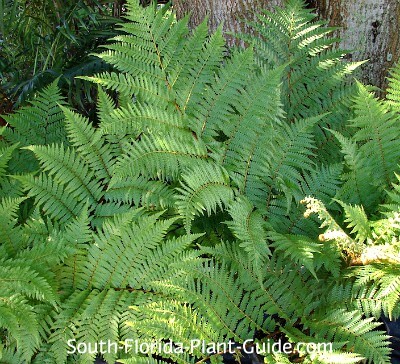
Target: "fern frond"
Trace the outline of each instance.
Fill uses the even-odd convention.
[[[105,145],[105,141],[101,133],[90,125],[89,121],[81,116],[65,108],[62,108],[66,118],[66,127],[69,141],[79,155],[82,156],[95,174],[97,179],[101,180],[105,184],[109,182],[112,176],[113,156],[111,148]]]
[[[173,13],[167,14],[168,7],[165,7],[156,12],[154,7],[148,7],[144,9],[138,3],[130,2],[127,18],[129,22],[123,24],[121,28],[126,35],[117,36],[113,39],[119,43],[106,46],[110,51],[103,52],[101,58],[119,68],[122,64],[121,59],[128,65],[121,70],[125,72],[127,71],[134,76],[139,76],[145,73],[158,76],[160,75],[164,76],[166,68],[170,62],[173,54],[180,45],[181,39],[183,39],[187,33],[187,19],[176,22]]]
[[[15,151],[18,146],[18,144],[14,144],[14,145],[7,147],[0,148],[0,182],[1,184],[4,180],[5,175],[8,165],[8,164],[12,157],[13,152]],[[0,136],[2,135],[0,132]]]
[[[97,116],[101,124],[102,123],[107,123],[108,118],[111,113],[115,110],[116,106],[116,104],[113,98],[100,87],[98,87],[97,102]]]
[[[40,343],[38,318],[26,299],[22,295],[14,294],[15,295],[5,297],[1,294],[0,299],[0,327],[8,329],[10,340],[14,339],[21,356],[25,361],[29,361],[36,350]]]
[[[370,224],[362,206],[354,206],[348,205],[344,203],[340,203],[343,208],[345,216],[345,221],[349,229],[353,229],[350,232],[355,234],[355,240],[361,242],[365,242],[368,238],[372,239]]]
[[[376,99],[372,93],[365,87],[358,83],[358,94],[354,103],[355,118],[350,121],[350,126],[356,129],[353,140],[360,144],[359,151],[363,158],[369,161],[363,164],[374,175],[373,184],[376,186],[385,186],[389,187],[393,181],[393,171],[396,170],[398,162],[398,149],[400,145],[399,139],[400,135],[400,130],[398,126],[399,119],[397,115],[389,111],[384,103]]]
[[[12,296],[13,292],[17,292],[22,296],[33,299],[54,303],[55,297],[53,289],[47,281],[36,272],[28,267],[24,267],[23,264],[30,261],[28,259],[24,261],[23,259],[19,260],[4,260],[0,261],[0,271],[1,293],[2,296],[7,295]]]
[[[110,90],[117,91],[130,98],[134,97],[138,98],[143,102],[153,102],[167,106],[171,99],[171,97],[165,87],[159,79],[157,84],[153,81],[146,78],[140,78],[134,77],[128,74],[111,72],[105,72],[92,76],[82,76],[80,78],[91,82],[98,85],[103,86]]]
[[[56,80],[41,92],[31,101],[29,105],[22,107],[13,114],[3,116],[9,126],[1,133],[6,141],[13,144],[17,143],[21,147],[32,145],[44,145],[59,142],[67,143],[66,133],[63,123],[65,118],[59,105],[66,105],[57,85],[58,80]],[[37,163],[31,152],[24,150],[18,150],[14,154],[12,159],[9,164],[9,170],[13,173],[33,172],[38,168]]]
[[[18,250],[25,247],[26,242],[23,236],[20,226],[16,226],[18,219],[17,213],[20,203],[26,198],[5,198],[0,200],[0,222],[1,240],[0,240],[2,248],[6,252],[8,256],[14,256],[17,254]]]
[[[199,102],[193,105],[190,112],[194,117],[196,121],[192,126],[196,134],[205,138],[209,137],[213,137],[217,130],[224,130],[231,122],[232,114],[235,112],[233,108],[243,103],[243,96],[245,87],[250,83],[253,59],[253,53],[250,48],[243,52],[235,52],[218,74],[215,80],[206,90]]]
[[[317,214],[318,218],[322,222],[320,227],[325,228],[325,232],[318,237],[322,241],[328,241],[333,240],[337,243],[340,250],[344,250],[351,256],[355,256],[360,255],[363,249],[363,244],[358,241],[351,238],[341,227],[335,220],[332,216],[326,209],[324,205],[318,200],[311,197],[307,197],[300,202],[306,205],[306,211],[303,215],[307,218],[312,214]]]
[[[92,343],[92,347],[102,340],[113,342],[118,342],[121,328],[126,326],[128,317],[121,315],[126,311],[127,307],[135,302],[141,302],[137,292],[132,293],[125,289],[119,290],[108,289],[104,290],[95,290],[76,290],[62,305],[59,312],[55,315],[52,327],[52,332],[48,340],[51,345],[50,352],[51,352],[55,363],[60,364],[67,362],[68,355],[67,351],[71,350],[71,345],[75,344],[79,342]],[[82,355],[82,360],[89,360],[93,363],[96,352],[90,352]],[[106,354],[107,359],[115,362],[117,353],[112,352]]]
[[[53,270],[69,253],[59,241],[54,242],[48,241],[44,243],[32,246],[30,241],[31,237],[27,236],[28,230],[23,226],[17,224],[17,214],[20,204],[25,198],[12,199],[6,198],[0,201],[0,249],[2,257],[0,261],[0,326],[3,332],[2,342],[8,343],[8,349],[14,347],[21,355],[23,362],[29,362],[39,347],[42,339],[42,322],[43,318],[51,308],[57,307],[58,299],[57,291],[58,287]]]
[[[232,338],[237,341],[249,336],[254,329],[264,330],[261,324],[263,320],[263,314],[259,307],[254,306],[262,304],[262,299],[259,292],[252,292],[252,296],[248,293],[244,291],[244,287],[237,287],[234,282],[234,272],[229,272],[227,267],[221,266],[211,261],[203,265],[198,262],[193,262],[190,266],[190,272],[182,266],[186,273],[189,274],[185,280],[181,277],[172,281],[166,281],[154,282],[150,285],[158,291],[163,291],[168,294],[185,300],[207,317],[211,326],[220,333],[218,336]],[[193,277],[199,279],[198,284],[193,281]],[[184,263],[188,265],[189,261]]]
[[[399,112],[400,100],[399,81],[400,83],[400,63],[397,63],[390,71],[390,77],[388,77],[388,85],[386,90],[387,94],[386,93],[387,104],[388,104],[397,112]]]
[[[21,108],[14,114],[3,116],[6,121],[12,128],[6,128],[3,135],[8,140],[13,143],[20,143],[21,146],[26,146],[34,144],[39,145],[43,145],[58,142],[66,142],[66,137],[63,125],[64,117],[59,105],[66,105],[57,84],[59,80],[56,80],[42,91],[38,93],[37,97],[32,100],[29,105]]]
[[[104,196],[108,201],[115,202],[121,202],[129,204],[133,203],[136,207],[143,206],[151,210],[154,209],[163,209],[174,206],[174,191],[168,185],[156,180],[148,180],[141,176],[135,178],[131,177],[130,178],[118,179],[118,182],[109,187]]]
[[[319,338],[332,342],[332,341],[345,343],[346,349],[367,358],[370,363],[390,363],[388,343],[388,336],[381,331],[372,331],[380,325],[371,318],[362,318],[362,314],[356,311],[352,312],[348,312],[344,310],[333,310],[327,314],[321,315],[320,319],[306,325],[310,328],[310,333]]]
[[[125,108],[120,108],[112,111],[107,115],[107,119],[102,122],[100,129],[102,133],[123,136],[136,136],[144,132],[148,132],[156,134],[174,133],[183,135],[181,137],[188,137],[191,132],[188,127],[186,119],[179,113],[172,113],[168,110],[164,110],[155,106],[151,108],[137,103],[129,105]]]
[[[22,182],[23,186],[29,190],[28,196],[35,197],[35,199],[37,206],[42,208],[47,215],[55,219],[61,224],[71,220],[76,216],[78,216],[86,201],[79,202],[72,196],[66,192],[62,185],[56,183],[52,177],[45,174],[43,174],[35,178],[31,175],[25,176],[13,177]]]
[[[384,206],[390,211],[395,212],[399,211],[400,201],[400,183],[399,185],[400,179],[400,175],[396,173],[395,172],[396,183],[392,183],[392,190],[387,190],[388,200],[387,202]]]
[[[304,265],[317,280],[318,278],[315,270],[314,255],[320,255],[322,252],[322,244],[303,236],[287,235],[280,234],[276,232],[270,231],[268,233],[268,238],[274,242],[270,245],[278,252],[282,252],[284,257],[289,257],[296,264],[300,266]]]
[[[314,167],[314,163],[312,159],[314,152],[313,150],[315,146],[311,129],[320,119],[320,116],[313,119],[301,120],[289,125],[285,123],[278,127],[272,137],[271,144],[264,145],[259,147],[252,163],[246,192],[251,201],[259,208],[262,213],[267,214],[272,202],[278,194],[283,194],[287,200],[287,205],[289,209],[291,201],[299,188],[300,181],[302,180],[302,171],[311,171]]]
[[[192,31],[190,37],[181,45],[183,46],[177,48],[177,51],[168,65],[166,69],[168,73],[168,77],[169,83],[173,89],[183,87],[187,77],[188,70],[193,69],[198,61],[198,56],[201,52],[204,45],[207,41],[208,35],[207,17]],[[184,20],[187,22],[188,18]]]
[[[240,103],[234,106],[238,110],[238,115],[233,115],[229,123],[221,124],[221,130],[228,138],[224,144],[223,154],[218,161],[224,165],[230,173],[230,175],[241,191],[245,191],[251,172],[252,166],[257,157],[257,152],[264,146],[272,144],[276,125],[281,123],[281,119],[283,116],[279,95],[279,80],[281,69],[262,73],[249,80],[249,84],[246,90],[242,93]],[[257,95],[256,99],[252,95]]]
[[[98,236],[93,236],[97,244],[89,248],[87,262],[83,268],[83,277],[91,277],[78,283],[82,289],[93,286],[99,288],[111,287],[115,288],[129,286],[139,289],[145,286],[148,280],[162,275],[170,260],[173,260],[195,240],[200,235],[189,235],[177,239],[167,240],[161,244],[161,239],[165,236],[175,219],[154,221],[160,214],[144,218],[126,228],[119,228],[113,224],[112,232],[108,227]],[[109,260],[112,255],[115,259]]]
[[[214,74],[219,68],[223,59],[223,54],[225,43],[222,33],[222,27],[219,27],[217,31],[214,33],[204,45],[200,52],[196,54],[197,59],[192,58],[192,64],[181,72],[179,78],[175,83],[174,87],[177,97],[177,102],[181,110],[191,114],[191,109],[201,101],[201,95],[209,84],[214,80]]]
[[[60,240],[66,242],[71,251],[69,258],[65,260],[63,266],[59,269],[58,276],[61,283],[65,290],[64,294],[67,295],[71,293],[71,290],[77,289],[77,284],[83,279],[82,274],[82,269],[87,259],[87,251],[90,245],[93,241],[93,232],[90,228],[90,218],[86,207],[79,215],[65,226],[63,233],[60,234]]]
[[[355,301],[364,312],[370,313],[379,318],[382,310],[391,320],[400,316],[399,304],[400,298],[400,278],[398,265],[392,264],[374,263],[356,268],[350,272],[351,276],[356,277],[355,286],[356,294]]]
[[[341,129],[349,116],[348,100],[354,95],[355,89],[350,84],[348,76],[362,63],[343,62],[342,57],[347,53],[332,46],[339,40],[330,36],[335,29],[326,26],[326,21],[315,21],[316,15],[301,1],[295,0],[287,2],[284,8],[276,8],[274,12],[264,10],[257,16],[257,20],[247,23],[257,36],[252,34],[238,36],[243,40],[254,46],[257,63],[262,67],[272,68],[283,66],[281,91],[283,107],[287,114],[287,120],[291,122],[297,119],[307,118],[328,113],[321,124],[317,125],[314,130],[321,160],[324,164],[332,160],[338,161],[336,153],[337,148],[328,135],[324,133],[322,128],[328,126],[336,130]]]
[[[157,178],[163,180],[176,179],[184,169],[188,167],[196,160],[201,164],[201,160],[207,158],[207,149],[203,142],[192,137],[182,140],[171,135],[143,135],[140,141],[134,141],[131,143],[126,143],[124,147],[124,152],[118,159],[115,169],[115,174],[111,186],[120,179],[127,177],[135,177],[141,174],[149,178]]]
[[[354,140],[345,137],[339,133],[331,130],[340,143],[346,164],[347,170],[345,170],[342,176],[343,184],[337,195],[338,199],[345,201],[349,203],[361,205],[370,210],[375,205],[379,199],[380,192],[380,188],[371,184],[372,176],[370,168],[365,168],[365,161],[359,152],[359,148]]]
[[[176,188],[178,194],[176,197],[176,205],[179,213],[183,219],[185,228],[189,233],[192,221],[197,214],[202,214],[205,210],[208,215],[216,212],[217,208],[223,209],[223,207],[228,205],[233,200],[234,192],[230,185],[229,177],[225,169],[215,164],[210,164],[199,165],[186,170],[182,175],[181,187]]]
[[[253,261],[256,269],[262,269],[262,266],[265,262],[265,260],[271,253],[267,243],[266,225],[261,215],[245,197],[238,197],[229,207],[229,213],[233,220],[226,222],[234,234],[240,241],[239,245],[249,254],[249,259]]]
[[[343,167],[342,164],[331,164],[329,165],[324,165],[318,166],[313,170],[304,173],[301,183],[303,196],[312,196],[320,200],[325,204],[328,205],[331,210],[335,208],[332,203],[332,201],[338,191],[341,184],[341,175],[343,171]]]
[[[103,194],[101,186],[93,171],[80,159],[74,149],[70,148],[66,148],[62,145],[52,145],[48,146],[32,146],[27,148],[33,151],[35,155],[38,159],[43,171],[48,173],[49,177],[56,183],[63,187],[69,198],[74,198],[78,202],[86,202],[87,200],[92,204],[100,200]],[[40,183],[38,178],[35,180]]]
[[[182,343],[182,355],[184,351],[198,358],[207,356],[202,350],[201,345],[196,345],[192,338],[203,338],[206,343],[219,342],[220,338],[217,331],[213,327],[210,322],[189,305],[176,300],[161,300],[148,303],[140,307],[133,307],[138,313],[137,319],[129,323],[138,331],[141,338],[144,342],[150,342],[154,340],[158,342],[162,340]],[[161,351],[155,350],[153,353],[162,357],[166,357],[171,359],[175,359],[178,363],[182,362],[182,358],[177,359]]]
[[[260,14],[247,38],[250,48],[227,53],[221,27],[209,36],[206,20],[190,34],[187,17],[177,21],[169,6],[158,8],[155,2],[143,9],[136,0],[128,0],[126,21],[121,25],[121,34],[111,40],[99,57],[115,68],[88,78],[99,85],[97,115],[93,121],[65,107],[54,83],[20,113],[10,116],[10,126],[0,130],[0,199],[0,324],[6,361],[63,364],[70,362],[92,363],[100,351],[69,356],[69,340],[94,344],[106,340],[123,343],[133,338],[188,344],[190,339],[242,343],[253,336],[262,342],[281,339],[291,344],[332,342],[333,351],[312,355],[302,349],[287,355],[265,354],[265,362],[291,362],[299,359],[305,363],[354,362],[362,359],[387,364],[389,357],[389,338],[377,329],[380,312],[392,318],[400,316],[399,244],[400,222],[398,186],[393,184],[398,161],[398,109],[394,103],[378,100],[360,85],[357,90],[346,79],[357,64],[342,62],[342,51],[334,49],[335,40],[327,36],[334,30],[317,20],[302,0],[288,0],[284,9]],[[206,355],[198,348],[171,355],[154,350],[155,357],[142,357],[136,353],[110,352],[101,356],[110,363],[124,357],[126,363],[145,364],[180,363],[190,364],[221,361],[221,353]],[[378,205],[383,202],[384,190],[388,189],[387,211],[380,220]],[[303,219],[301,202],[306,205],[306,211]]]

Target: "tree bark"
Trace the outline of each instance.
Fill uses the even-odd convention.
[[[253,20],[255,12],[261,9],[267,9],[272,10],[274,6],[283,6],[285,0],[174,0],[173,4],[179,19],[190,12],[191,14],[189,25],[192,29],[204,20],[205,16],[209,16],[209,23],[210,31],[215,31],[221,22],[223,22],[223,28],[224,32],[233,32],[237,33],[244,32],[248,30],[246,26],[240,19]],[[228,44],[231,45],[234,43],[233,37],[227,36]]]
[[[308,7],[313,7],[321,19],[326,19],[330,26],[336,26],[340,28],[335,34],[341,38],[338,47],[351,51],[347,58],[352,61],[369,60],[362,68],[358,76],[363,82],[384,88],[386,83],[387,70],[395,64],[400,58],[400,1],[394,0],[307,0]],[[174,0],[173,4],[180,18],[191,11],[190,27],[198,25],[208,14],[210,30],[214,30],[223,20],[224,24],[224,31],[239,32],[247,32],[247,28],[239,19],[254,19],[254,12],[262,8],[271,9],[275,6],[282,6],[285,1],[281,0]],[[228,36],[228,44],[234,44],[232,38]]]
[[[385,78],[387,75],[387,70],[393,66],[400,58],[400,39],[399,35],[400,23],[400,2],[397,0],[356,0],[352,1],[344,0],[317,0],[317,12],[321,19],[327,19],[330,26],[335,26],[339,27],[337,34],[341,39],[338,47],[351,51],[347,58],[353,61],[370,60],[362,66],[360,78],[363,82],[377,86],[381,88],[385,88],[387,84]]]

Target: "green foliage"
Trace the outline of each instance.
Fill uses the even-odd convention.
[[[339,134],[335,133],[342,146],[342,152],[345,156],[347,170],[346,177],[347,181],[343,185],[338,195],[340,199],[357,204],[362,204],[369,210],[375,210],[378,203],[381,203],[384,196],[384,190],[390,188],[391,184],[395,179],[394,172],[397,171],[398,157],[396,150],[399,146],[399,130],[397,126],[398,120],[397,114],[388,107],[385,102],[377,99],[364,86],[358,84],[358,94],[355,99],[353,108],[355,116],[348,124],[355,132],[350,140]]]
[[[59,142],[67,142],[64,124],[64,116],[59,105],[64,105],[65,103],[57,86],[57,82],[53,82],[52,84],[39,93],[37,98],[32,100],[30,104],[17,110],[14,114],[4,116],[4,120],[8,123],[9,127],[4,129],[3,135],[5,140],[10,143],[18,143],[18,147],[26,147],[30,145],[44,145]],[[26,172],[34,172],[37,168],[37,162],[31,152],[21,150],[14,154],[13,158],[9,166],[10,170],[17,173]]]
[[[378,100],[364,86],[351,84],[345,77],[355,66],[340,62],[339,54],[330,48],[334,41],[326,37],[329,33],[298,0],[290,0],[284,9],[260,14],[258,23],[250,23],[258,34],[248,38],[254,47],[227,53],[221,29],[209,36],[206,21],[189,33],[186,17],[178,22],[168,6],[143,8],[132,0],[122,30],[98,57],[114,67],[114,71],[83,78],[99,85],[96,120],[81,115],[64,102],[54,82],[30,104],[6,119],[10,126],[2,130],[0,169],[0,243],[1,317],[3,361],[42,363],[90,363],[101,353],[107,362],[143,363],[220,361],[222,353],[197,347],[168,354],[154,347],[147,357],[128,349],[130,340],[171,342],[191,348],[190,339],[211,342],[234,341],[240,346],[253,337],[260,344],[282,340],[293,347],[289,353],[262,352],[266,363],[356,363],[364,359],[371,363],[390,363],[388,335],[378,329],[381,312],[393,319],[400,316],[399,243],[399,186],[395,184],[398,159],[398,109],[393,100]],[[72,343],[96,344],[108,340],[122,345],[118,350],[103,353],[98,349],[82,354],[68,352]],[[331,344],[330,348],[309,352],[298,343]],[[394,78],[388,94],[400,87]]]
[[[81,109],[87,111],[87,107],[93,96],[93,87],[74,77],[85,75],[90,75],[110,67],[89,53],[99,49],[100,45],[110,37],[117,34],[115,26],[120,20],[111,15],[120,12],[123,2],[109,2],[78,0],[57,1],[47,0],[42,1],[34,0],[29,2],[29,6],[23,1],[1,0],[0,5],[0,41],[2,45],[0,52],[0,85],[18,106],[30,98],[39,90],[58,79],[70,102]]]
[[[323,128],[328,127],[337,130],[342,130],[349,116],[349,112],[347,99],[354,94],[354,88],[348,81],[347,76],[362,63],[341,62],[345,52],[332,46],[338,39],[330,36],[334,28],[327,27],[327,22],[322,20],[316,20],[316,16],[310,9],[306,9],[304,1],[294,0],[288,0],[284,9],[276,8],[274,12],[264,11],[257,15],[257,20],[248,24],[258,36],[243,35],[239,37],[247,42],[254,45],[256,56],[256,61],[264,67],[273,68],[282,65],[284,69],[281,79],[282,83],[282,100],[287,116],[288,121],[292,122],[296,119],[314,117],[318,115],[324,115],[323,121],[315,126],[315,142],[318,147],[318,154],[319,160],[329,162],[337,160],[337,146],[334,140]]]

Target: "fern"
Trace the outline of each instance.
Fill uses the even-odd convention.
[[[396,126],[397,122],[397,117],[389,112],[386,108],[369,93],[365,87],[359,84],[359,93],[354,106],[356,118],[351,121],[350,126],[356,128],[356,131],[353,138],[356,142],[360,143],[360,152],[363,158],[369,158],[369,166],[374,172],[375,177],[374,184],[384,186],[389,185],[393,179],[392,175],[397,165],[397,156],[394,150],[398,147],[397,140],[399,131]]]
[[[252,201],[260,210],[263,214],[268,214],[272,201],[280,195],[285,196],[287,203],[287,209],[289,210],[292,199],[298,192],[302,171],[311,171],[313,166],[312,158],[314,145],[313,137],[310,131],[313,125],[319,118],[312,120],[301,120],[290,125],[285,124],[277,128],[277,132],[271,139],[269,144],[261,145],[253,159],[253,163],[250,169],[250,174],[246,193]]]
[[[389,105],[393,107],[393,109],[397,111],[398,113],[399,107],[399,84],[400,80],[399,73],[399,64],[398,62],[392,70],[391,69],[390,77],[388,77],[388,81],[387,94],[386,98]]]
[[[12,358],[15,350],[19,352],[19,360],[29,361],[40,345],[42,340],[41,333],[41,322],[49,310],[58,306],[57,290],[58,286],[53,269],[67,257],[69,252],[61,241],[54,235],[47,242],[43,242],[39,245],[32,245],[28,229],[18,223],[19,205],[26,199],[22,197],[5,197],[0,199],[0,229],[1,233],[0,244],[1,257],[0,264],[0,308],[1,314],[0,327],[5,330],[3,334],[8,342],[9,351],[3,356]],[[11,155],[15,148],[11,147],[7,153],[3,154],[1,162],[4,168],[0,175],[3,181],[7,179],[5,175]]]
[[[47,87],[35,98],[31,101],[30,105],[24,107],[20,109],[14,114],[4,116],[5,121],[9,124],[10,127],[5,128],[3,134],[7,142],[14,143],[19,143],[20,147],[32,145],[44,145],[56,142],[66,142],[66,133],[63,126],[64,116],[59,105],[64,105],[65,103],[57,86],[57,81],[55,81]],[[34,171],[37,165],[35,160],[30,152],[20,151],[14,155],[9,167],[11,172]]]
[[[273,337],[275,331],[285,333],[292,343],[300,341],[333,342],[334,347],[353,352],[352,354],[320,352],[309,357],[305,354],[306,362],[312,362],[337,355],[348,359],[367,357],[379,362],[388,362],[387,336],[380,332],[370,332],[377,324],[373,318],[362,320],[360,311],[349,312],[341,311],[323,302],[319,303],[315,299],[324,291],[315,291],[315,287],[307,277],[307,273],[286,268],[273,258],[265,266],[261,286],[256,272],[250,268],[254,265],[246,259],[243,252],[228,245],[222,245],[205,251],[215,254],[220,263],[195,261],[175,265],[178,270],[183,270],[186,274],[150,283],[155,293],[152,302],[144,306],[134,306],[137,317],[132,323],[144,341],[173,339],[173,341],[187,343],[187,333],[199,335],[203,338],[223,342],[231,338],[237,342],[242,342],[252,336],[253,329],[267,337]],[[172,357],[155,351],[154,353],[178,362],[186,362],[182,356]],[[294,329],[293,325],[297,316],[302,323],[304,332]],[[159,292],[175,298],[180,297],[179,301],[167,301],[156,293]],[[206,358],[206,352],[188,352],[198,358]],[[281,319],[275,320],[276,315]],[[207,322],[200,319],[207,318]]]
[[[398,188],[394,183],[398,160],[397,104],[376,99],[363,85],[353,86],[346,77],[358,65],[341,63],[341,52],[332,50],[334,40],[327,37],[332,30],[323,26],[299,0],[290,0],[284,9],[260,14],[257,23],[250,24],[256,34],[246,37],[251,48],[227,52],[221,28],[209,35],[206,21],[189,33],[187,17],[178,21],[168,6],[143,8],[135,1],[129,0],[127,19],[121,26],[121,35],[112,39],[98,57],[114,66],[114,71],[83,78],[99,85],[96,119],[86,118],[65,106],[54,83],[27,107],[8,119],[11,126],[4,129],[0,147],[0,240],[1,320],[5,361],[41,363],[93,362],[100,350],[82,355],[68,353],[68,340],[95,344],[105,340],[126,344],[122,349],[102,355],[107,362],[146,363],[178,362],[187,363],[221,360],[222,353],[195,348],[169,354],[155,349],[146,357],[125,350],[133,337],[146,341],[181,343],[190,348],[190,338],[218,342],[236,341],[237,348],[252,337],[260,343],[283,340],[294,348],[290,353],[263,353],[265,362],[350,363],[361,361],[389,363],[389,338],[377,329],[381,311],[392,319],[399,316],[398,246],[400,226]],[[294,349],[300,342],[331,343],[333,349],[314,353]],[[29,115],[41,134],[38,139],[28,128]],[[397,80],[392,80],[391,89],[397,89]]]
[[[177,201],[176,204],[178,212],[182,216],[186,230],[190,231],[191,222],[196,214],[205,211],[210,215],[212,212],[216,212],[218,206],[221,210],[233,200],[233,192],[230,186],[226,171],[217,165],[209,164],[202,168],[201,165],[188,171],[182,175],[183,182],[181,187],[177,188],[178,194],[176,197]]]
[[[368,209],[374,209],[376,204],[382,201],[384,188],[389,188],[394,179],[393,172],[397,170],[398,157],[396,152],[398,140],[397,116],[385,106],[384,102],[378,100],[363,86],[358,84],[359,92],[354,104],[355,118],[350,122],[350,126],[356,131],[350,140],[336,133],[335,134],[342,145],[342,150],[345,156],[349,173],[344,176],[346,180],[339,194],[340,198],[356,204],[362,204]]]
[[[261,269],[262,265],[265,264],[266,258],[271,255],[271,251],[267,243],[267,238],[266,225],[259,211],[255,210],[251,203],[245,197],[239,197],[236,201],[230,204],[229,212],[233,220],[226,222],[240,242],[240,246],[249,254],[249,258],[253,261],[256,269]]]
[[[345,63],[340,61],[346,52],[340,50],[336,50],[331,46],[338,40],[329,36],[334,29],[327,27],[325,21],[316,20],[316,16],[310,9],[306,9],[303,1],[289,0],[284,9],[276,8],[274,12],[264,11],[257,16],[257,21],[247,23],[258,36],[240,35],[240,37],[255,46],[257,63],[270,68],[283,65],[285,67],[282,76],[282,100],[284,109],[287,114],[287,119],[291,122],[297,119],[307,118],[328,113],[322,122],[315,127],[316,143],[318,147],[321,161],[335,161],[337,148],[335,141],[322,128],[328,126],[336,130],[341,130],[350,114],[348,106],[348,98],[354,95],[354,88],[348,83],[348,75],[362,63]]]
[[[149,178],[160,178],[161,180],[176,179],[181,172],[191,164],[192,160],[208,158],[204,143],[193,138],[189,144],[188,140],[182,141],[173,137],[173,135],[167,136],[155,135],[153,136],[143,136],[139,142],[127,143],[124,149],[124,153],[118,162],[115,173],[117,178],[122,178],[130,176],[135,176],[140,173]]]

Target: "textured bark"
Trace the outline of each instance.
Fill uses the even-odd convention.
[[[400,41],[399,37],[400,21],[400,2],[396,0],[317,0],[317,4],[318,13],[321,18],[329,20],[329,25],[341,27],[336,34],[342,39],[338,47],[352,51],[348,57],[349,60],[356,61],[368,59],[370,61],[362,66],[361,78],[364,82],[384,88],[386,85],[385,78],[387,75],[387,70],[395,64],[400,58]]]
[[[214,31],[222,21],[224,32],[246,32],[247,28],[240,19],[254,20],[254,12],[260,9],[271,9],[275,6],[282,6],[285,0],[174,0],[173,4],[179,18],[191,12],[190,24],[192,28],[202,22],[206,15],[209,17],[209,22],[210,30]],[[232,38],[228,36],[228,43],[233,44]]]
[[[329,25],[340,27],[336,34],[342,39],[338,46],[351,52],[347,58],[352,61],[369,60],[367,64],[363,65],[359,76],[364,82],[385,88],[385,79],[388,70],[400,57],[400,39],[399,35],[400,23],[400,2],[395,0],[310,0],[306,3],[311,7],[316,8],[320,18],[328,20]],[[254,12],[261,8],[271,9],[275,6],[282,6],[285,0],[174,0],[173,3],[179,18],[191,11],[190,27],[193,27],[201,22],[206,15],[210,17],[209,22],[211,30],[215,30],[220,23],[224,21],[224,31],[243,32],[247,30],[244,24],[239,22],[239,18],[253,19]],[[232,39],[228,37],[228,43],[233,44]]]

